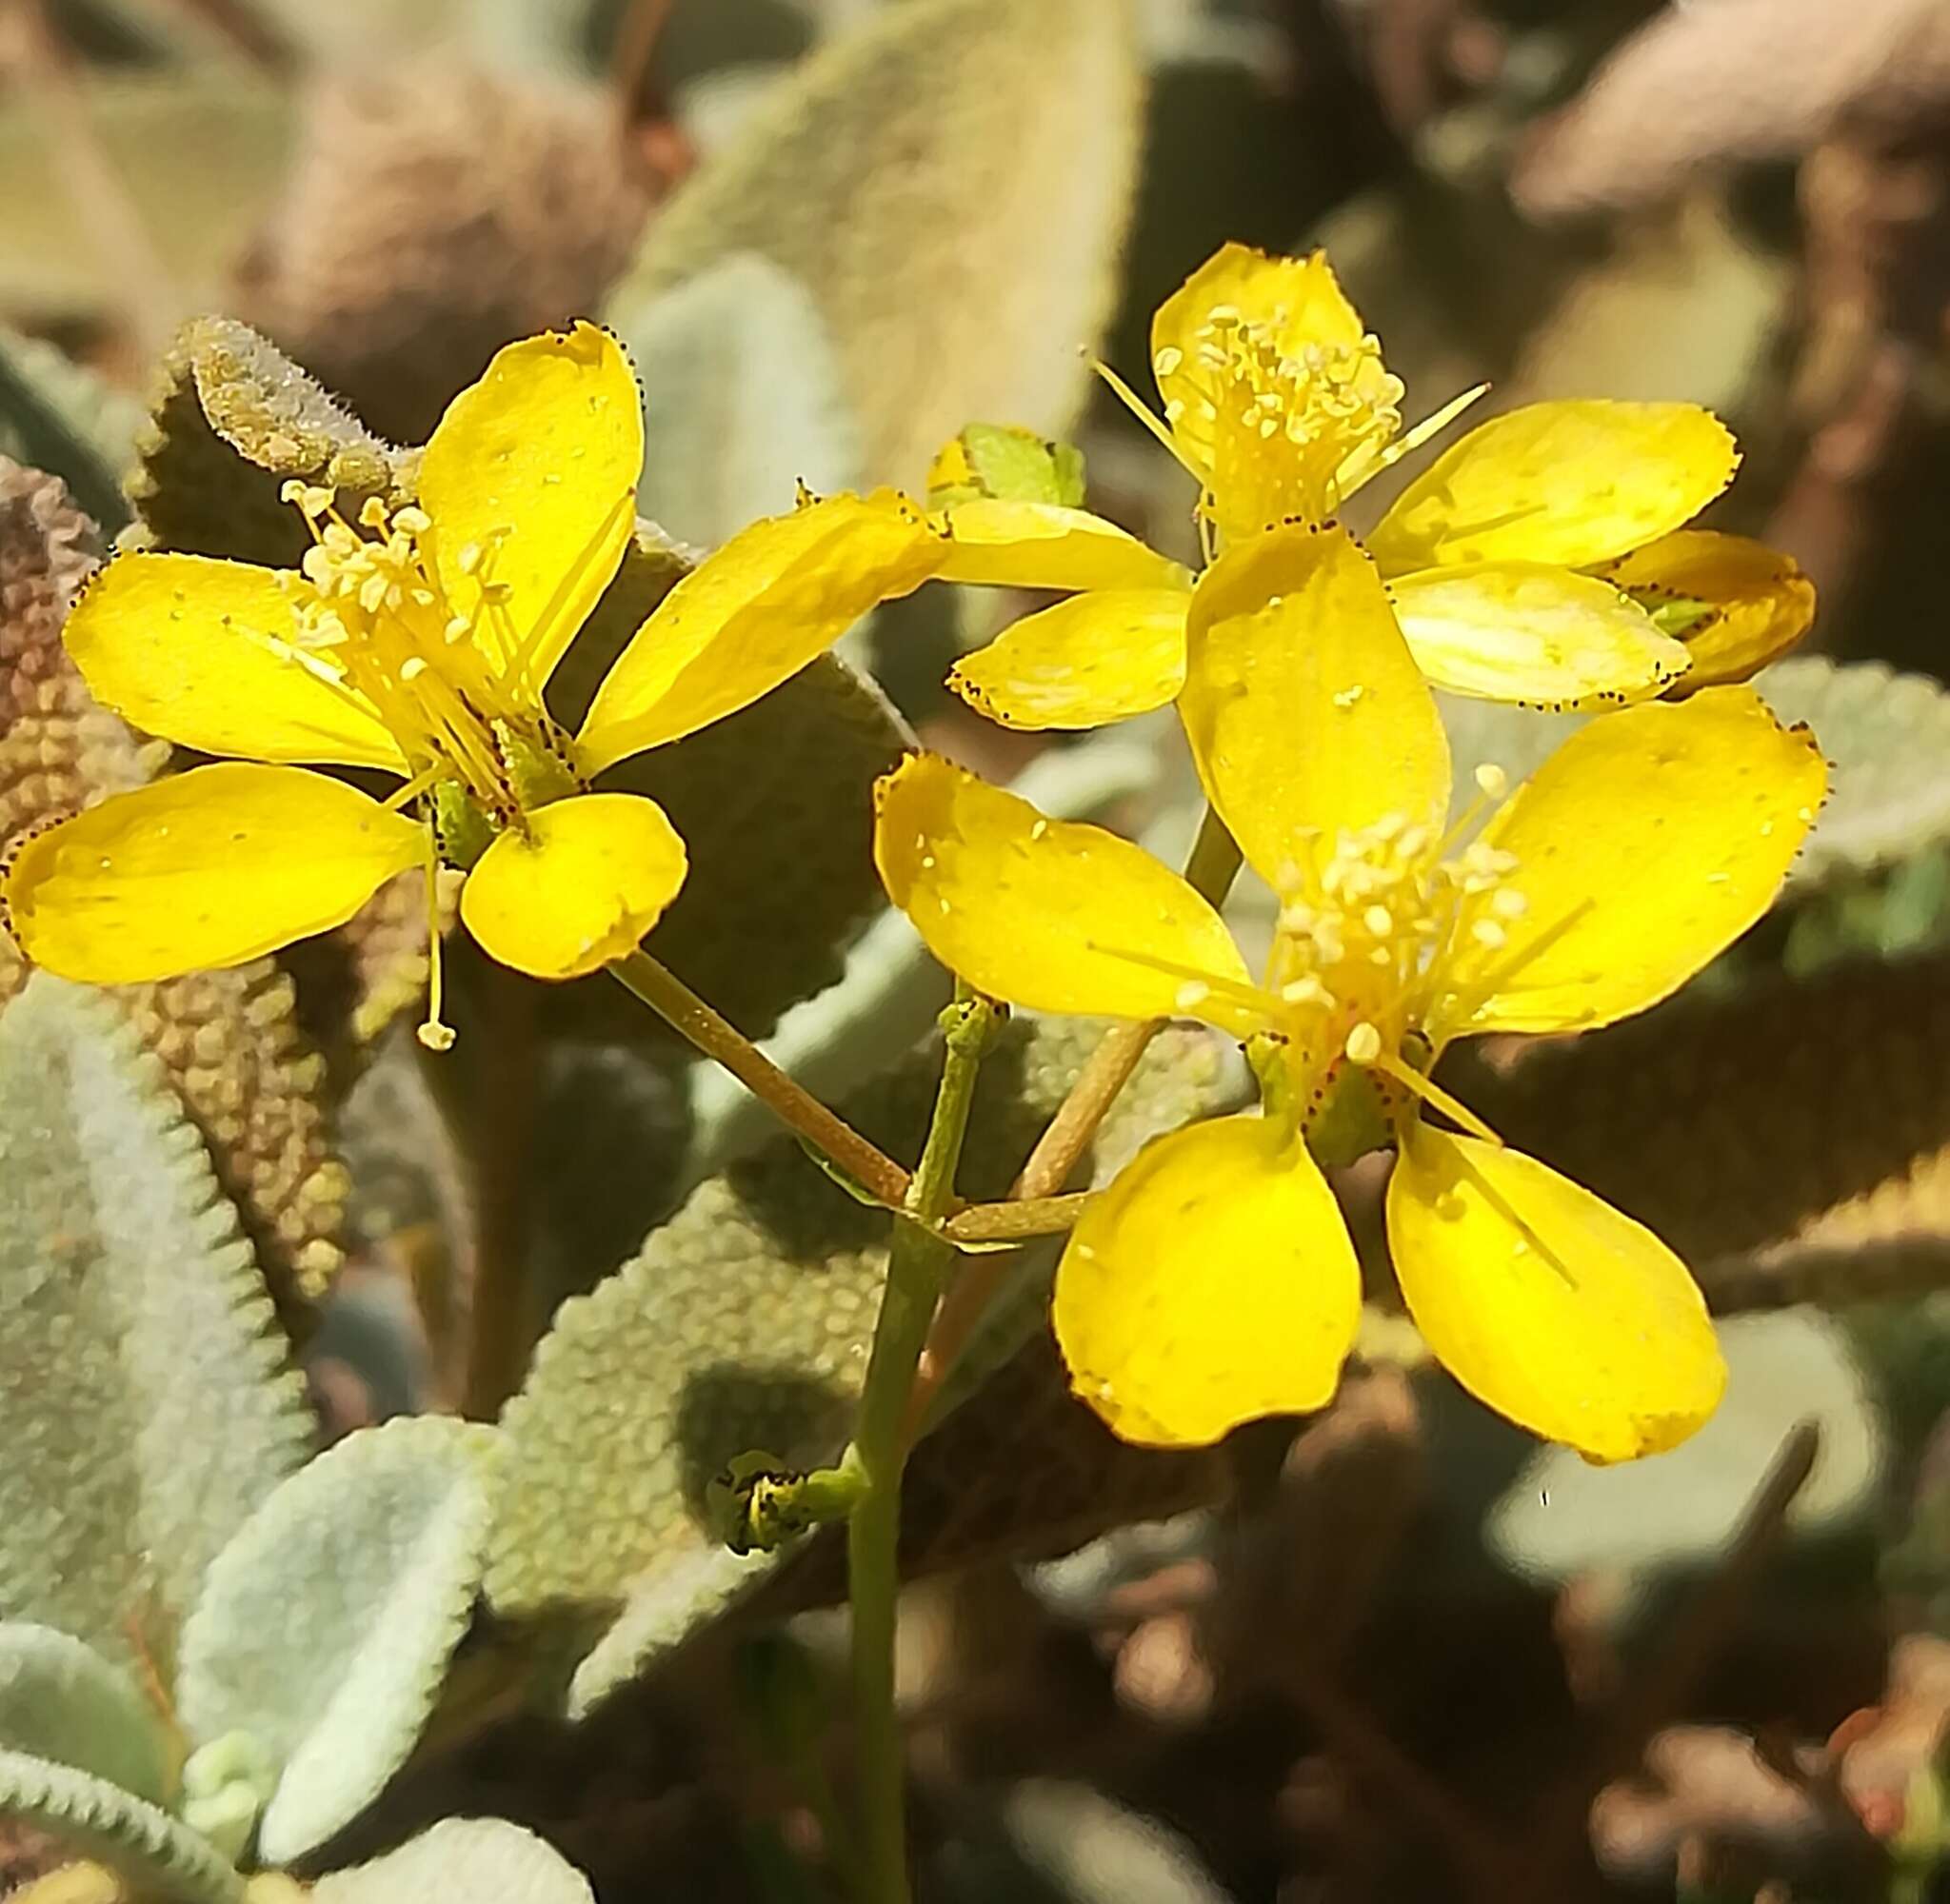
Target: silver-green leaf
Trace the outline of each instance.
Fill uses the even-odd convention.
[[[486,1587],[495,1611],[514,1616],[563,1607],[620,1617],[576,1676],[570,1705],[580,1711],[679,1640],[776,1564],[777,1556],[732,1557],[717,1542],[705,1502],[709,1484],[734,1457],[761,1448],[790,1466],[833,1459],[850,1429],[885,1271],[888,1220],[819,1174],[793,1140],[782,1138],[699,1188],[674,1220],[653,1233],[639,1256],[588,1296],[564,1303],[505,1419],[510,1465]],[[1002,1195],[1101,1030],[1070,1021],[1012,1027],[985,1063],[960,1187],[970,1197]],[[1097,1144],[1099,1168],[1124,1160],[1144,1138],[1213,1105],[1229,1081],[1218,1044],[1199,1033],[1162,1040]],[[940,1060],[931,1045],[846,1105],[849,1118],[899,1156],[917,1152]],[[1045,1246],[1017,1253],[1010,1279],[1027,1298],[1005,1304],[1021,1333],[1040,1325],[1040,1287],[1054,1252]]]
[[[861,480],[860,445],[825,323],[807,292],[782,268],[759,254],[742,251],[721,259],[688,281],[619,316],[622,339],[630,349],[642,384],[646,414],[646,458],[638,491],[640,511],[673,535],[705,547],[716,546],[759,516],[788,512],[800,483],[820,494],[852,486]]]
[[[132,1880],[144,1896],[177,1904],[243,1904],[246,1884],[236,1869],[206,1841],[153,1804],[90,1774],[25,1753],[0,1749],[0,1816],[38,1827],[72,1849],[96,1858]]]
[[[1079,349],[1093,343],[1111,311],[1138,156],[1144,69],[1127,0],[909,0],[834,38],[775,89],[651,224],[639,260],[611,296],[607,314],[626,331],[648,300],[733,253],[761,253],[805,287],[826,320],[862,432],[866,467],[881,480],[918,484],[935,448],[970,420],[1005,419],[1061,435],[1072,422],[1086,386]]]
[[[444,1418],[405,1418],[349,1436],[283,1484],[211,1565],[206,1590],[184,1630],[177,1709],[191,1737],[203,1743],[231,1733],[254,1734],[279,1772],[258,1835],[260,1856],[277,1865],[300,1856],[346,1824],[375,1796],[410,1751],[438,1696],[446,1665],[470,1616],[491,1511],[498,1431]]]
[[[136,1796],[161,1805],[168,1798],[169,1741],[159,1714],[144,1698],[128,1675],[73,1636],[30,1621],[0,1622],[0,1746],[58,1762],[107,1780]]]
[[[0,1021],[0,1614],[60,1627],[114,1659],[168,1668],[178,1624],[196,1597],[209,1562],[254,1508],[303,1458],[313,1428],[255,1262],[161,1064],[101,996],[38,972]]]
[[[587,1879],[541,1838],[512,1823],[497,1818],[451,1818],[444,1820],[392,1852],[368,1863],[325,1875],[310,1893],[314,1904],[449,1904],[464,1898],[468,1904],[591,1904],[592,1893]]]

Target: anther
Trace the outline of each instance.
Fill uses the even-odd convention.
[[[1383,1043],[1378,1028],[1371,1022],[1363,1021],[1352,1027],[1347,1036],[1344,1046],[1344,1055],[1351,1063],[1364,1067],[1372,1064],[1382,1055]]]
[[[1503,768],[1494,763],[1483,763],[1475,767],[1474,778],[1477,785],[1483,794],[1493,800],[1501,800],[1508,792],[1508,774]]]

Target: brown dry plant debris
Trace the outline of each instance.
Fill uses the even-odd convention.
[[[236,307],[383,433],[400,442],[425,441],[450,397],[477,377],[500,345],[594,310],[631,253],[658,181],[627,146],[604,94],[519,85],[476,72],[455,72],[449,58],[387,74],[326,82],[313,93],[285,200],[237,268]]]

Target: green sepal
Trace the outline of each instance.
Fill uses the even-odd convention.
[[[968,424],[938,457],[929,477],[929,507],[941,508],[975,500],[997,499],[1076,507],[1084,504],[1086,486],[1084,456],[1074,445],[1046,439],[1021,426]]]
[[[431,789],[435,833],[441,862],[464,870],[471,870],[495,838],[493,826],[459,780],[437,781]]]

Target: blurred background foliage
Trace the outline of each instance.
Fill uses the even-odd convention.
[[[58,650],[65,602],[112,541],[286,561],[285,475],[408,495],[415,445],[502,342],[584,312],[614,325],[644,377],[650,432],[638,544],[565,675],[568,699],[696,555],[808,484],[921,483],[930,450],[967,420],[1021,421],[1082,444],[1097,506],[1164,549],[1193,550],[1185,479],[1086,371],[1090,350],[1142,381],[1150,309],[1222,241],[1326,249],[1421,413],[1482,379],[1491,408],[1561,394],[1693,399],[1735,426],[1746,463],[1712,520],[1787,549],[1821,589],[1811,640],[1761,684],[1837,761],[1836,796],[1776,913],[1669,1005],[1587,1039],[1480,1054],[1464,1095],[1500,1128],[1662,1230],[1728,1318],[1729,1403],[1681,1452],[1622,1471],[1536,1449],[1423,1368],[1398,1316],[1371,1311],[1359,1368],[1323,1416],[1254,1425],[1207,1457],[1121,1449],[1065,1397],[1038,1314],[1048,1252],[1024,1252],[962,1398],[915,1458],[902,1677],[925,1898],[1335,1904],[1398,1899],[1924,1900],[1950,1889],[1950,679],[1942,565],[1950,519],[1950,12],[1941,0],[10,0],[0,40],[0,837],[169,764],[89,699]],[[47,1319],[32,1261],[0,1245],[0,1457],[15,1466],[0,1615],[57,1624],[121,1659],[120,1580],[154,1596],[133,1656],[168,1666],[189,1606],[274,1600],[332,1663],[356,1659],[368,1618],[420,1618],[424,1697],[355,1747],[298,1706],[269,1833],[335,1867],[477,1814],[526,1824],[587,1874],[597,1898],[807,1900],[845,1893],[826,1790],[847,1765],[832,1544],[746,1561],[713,1540],[707,1482],[748,1447],[818,1460],[842,1439],[881,1266],[870,1221],[601,979],[543,993],[451,945],[460,1046],[429,1064],[402,1027],[426,968],[413,875],[344,930],[273,963],[117,994],[112,1035],[0,948],[0,1163],[76,1218],[113,1299]],[[887,610],[753,710],[636,768],[689,838],[696,873],[656,949],[799,1077],[911,1156],[942,977],[880,904],[866,852],[869,783],[915,734],[1036,798],[1182,854],[1199,803],[1169,717],[1078,738],[986,727],[940,688],[947,663],[1029,602],[935,587]],[[122,1418],[192,1408],[170,1354],[220,1356],[195,1305],[166,1322],[156,1266],[210,1256],[191,1211],[149,1252],[82,1141],[90,1076],[129,1114],[129,1182],[168,1185],[190,1143],[257,1269],[229,1364],[265,1436],[229,1520],[192,1528]],[[476,1443],[367,1438],[390,1416],[498,1416],[507,1500],[437,1576],[318,1590],[341,1515],[448,1514]],[[1088,1041],[1041,1025],[990,1063],[970,1170],[1000,1191]],[[1091,1168],[1239,1089],[1229,1054],[1192,1033],[1163,1043]],[[9,1785],[0,1894],[50,1868],[76,1810]],[[1457,764],[1534,764],[1557,723],[1454,704]],[[209,1612],[178,1674],[189,1730],[214,1723]],[[124,1867],[179,1895],[228,1894],[150,1847]],[[307,1373],[311,1418],[256,1364],[286,1337]],[[1359,1165],[1337,1187],[1377,1248],[1376,1180]],[[71,1521],[84,1595],[33,1545]],[[403,1864],[357,1896],[441,1894]],[[349,1458],[292,1470],[312,1420]],[[251,1698],[295,1700],[253,1656]]]

